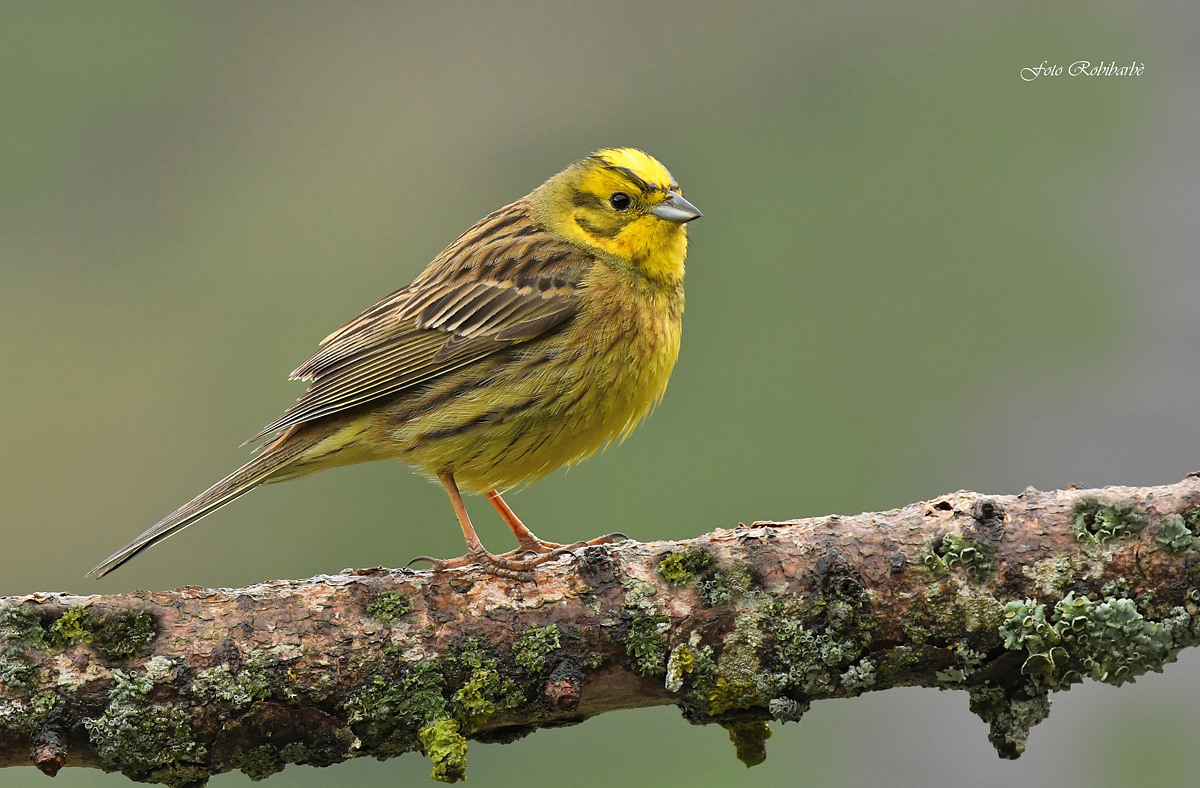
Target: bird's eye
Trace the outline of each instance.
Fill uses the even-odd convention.
[[[618,192],[611,195],[609,202],[613,209],[620,211],[625,211],[631,206],[632,200],[627,194]]]

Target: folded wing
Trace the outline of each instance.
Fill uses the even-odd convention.
[[[249,440],[253,441],[299,424],[353,408],[421,384],[501,350],[559,328],[576,314],[583,277],[593,260],[583,250],[550,234],[533,221],[520,201],[485,218],[444,251],[412,285],[390,295],[327,338],[317,352],[293,372],[292,378],[312,380],[311,386],[289,410]]]

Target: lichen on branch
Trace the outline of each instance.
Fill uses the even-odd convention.
[[[85,597],[43,593],[0,600],[0,764],[34,764],[50,775],[64,766],[92,766],[171,786],[202,785],[210,775],[236,769],[260,780],[294,763],[329,765],[366,754],[382,759],[417,751],[429,758],[433,778],[451,782],[466,776],[470,740],[507,743],[545,726],[575,723],[609,710],[674,704],[692,724],[719,724],[729,731],[732,752],[749,767],[763,761],[772,724],[799,720],[812,702],[904,685],[965,690],[968,708],[987,722],[999,755],[1016,758],[1027,745],[1030,728],[1049,714],[1050,694],[1087,679],[1119,685],[1162,666],[1200,637],[1200,479],[1163,487],[1037,492],[992,497],[963,491],[888,512],[738,526],[683,542],[590,546],[539,569],[536,583],[521,583],[469,568],[435,573],[377,569],[227,590],[198,589]]]

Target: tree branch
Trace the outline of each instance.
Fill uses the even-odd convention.
[[[232,589],[187,588],[109,596],[31,595],[0,600],[0,765],[34,764],[50,775],[64,765],[118,770],[135,779],[184,787],[233,768],[261,778],[295,762],[324,766],[362,755],[384,758],[419,749],[431,758],[435,778],[451,781],[464,776],[466,740],[511,741],[544,726],[572,724],[609,710],[675,704],[691,722],[723,724],[747,764],[763,760],[769,720],[798,720],[811,701],[907,685],[964,689],[1002,758],[1021,754],[1030,728],[1049,713],[1049,694],[1088,678],[1118,685],[1172,660],[1177,651],[1200,640],[1200,477],[1169,486],[985,495],[962,491],[888,512],[738,526],[688,541],[588,547],[537,571],[537,584],[515,582],[470,569],[434,573],[375,569]]]

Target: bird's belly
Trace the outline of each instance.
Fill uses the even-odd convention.
[[[389,445],[395,447],[394,455],[430,476],[449,471],[464,491],[503,489],[540,478],[559,467],[581,461],[631,430],[652,408],[664,392],[679,349],[678,321],[635,315],[619,321],[580,321],[567,331],[528,342],[481,360],[436,382],[415,397],[406,398],[403,417],[389,419]]]

